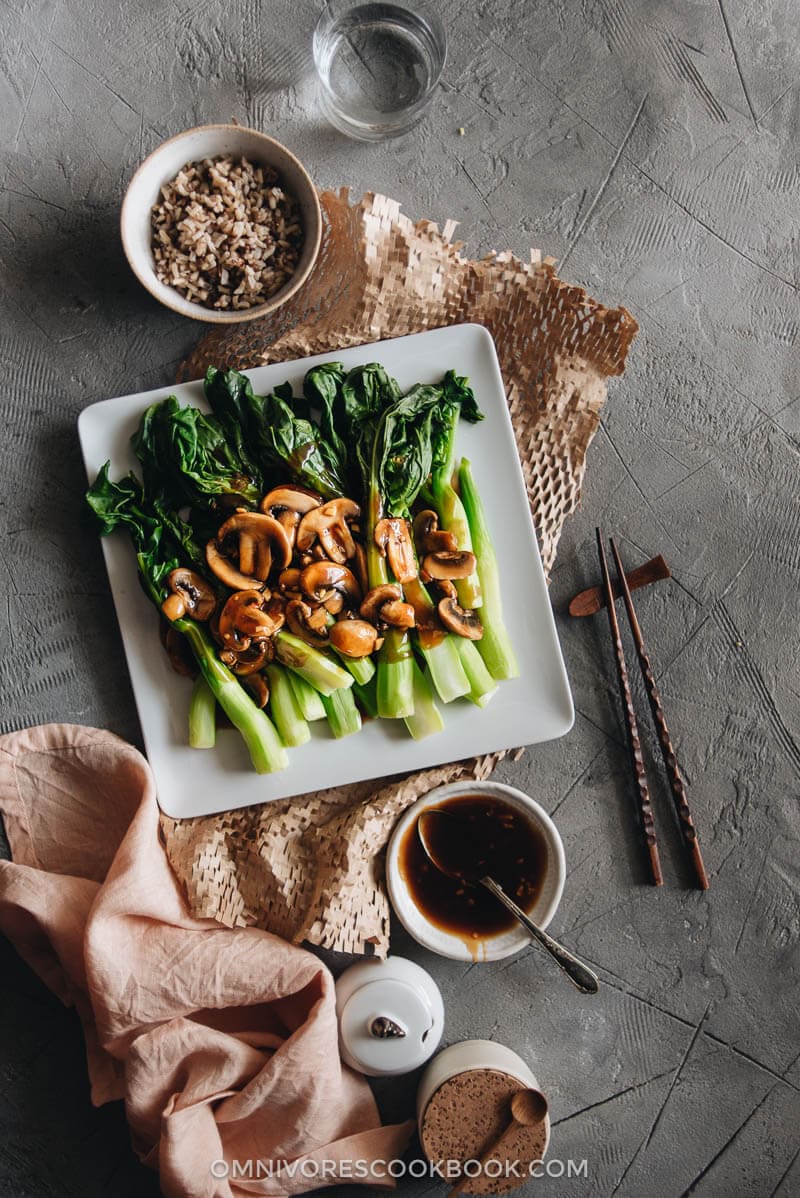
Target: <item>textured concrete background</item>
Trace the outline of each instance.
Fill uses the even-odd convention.
[[[668,881],[660,893],[644,884],[624,773],[624,746],[605,623],[559,621],[578,711],[574,731],[500,772],[545,802],[564,834],[570,873],[554,930],[596,966],[604,984],[596,1000],[582,999],[533,951],[509,962],[465,968],[394,942],[433,970],[448,1002],[447,1040],[490,1036],[528,1057],[552,1100],[554,1158],[588,1160],[589,1180],[530,1183],[527,1192],[569,1196],[788,1195],[800,1193],[800,1046],[797,1032],[800,487],[798,67],[797,8],[790,0],[575,0],[443,0],[451,52],[434,111],[422,128],[387,146],[367,147],[346,141],[320,122],[306,52],[318,5],[307,0],[105,3],[101,0],[0,0],[0,106],[3,134],[0,198],[0,341],[3,353],[2,665],[4,730],[53,719],[97,724],[137,741],[139,732],[97,541],[81,523],[82,473],[74,424],[81,408],[99,399],[163,384],[202,331],[151,302],[124,265],[116,228],[120,196],[136,163],[164,137],[193,124],[235,117],[286,140],[320,183],[386,191],[415,216],[457,217],[471,252],[539,245],[600,299],[628,304],[642,324],[625,379],[614,385],[590,458],[582,511],[566,527],[551,590],[556,609],[595,574],[593,531],[596,521],[618,534],[630,563],[663,551],[675,576],[639,603],[713,881],[706,896],[690,888],[661,783],[655,797]],[[77,1019],[59,1005],[3,945],[0,1189],[1,1195],[155,1195],[158,1182],[134,1160],[120,1108],[90,1109]],[[414,1079],[379,1087],[387,1117],[409,1114]],[[409,1198],[431,1186],[405,1183]]]

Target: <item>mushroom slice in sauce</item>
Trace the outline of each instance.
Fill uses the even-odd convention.
[[[476,558],[473,552],[465,551],[459,551],[453,552],[441,551],[428,554],[424,559],[422,564],[424,570],[432,579],[439,580],[459,579],[469,577],[476,569]]]
[[[294,545],[298,526],[302,517],[322,504],[322,497],[315,492],[295,484],[287,484],[280,487],[275,488],[265,495],[260,504],[261,512],[276,519],[283,527],[292,546]]]
[[[390,600],[381,607],[380,620],[395,627],[406,629],[415,625],[415,610],[411,604],[400,600]]]
[[[381,613],[383,606],[392,601],[402,601],[403,596],[400,586],[395,584],[382,584],[370,590],[365,597],[359,608],[361,617],[376,625],[381,621]]]
[[[329,633],[330,642],[340,653],[353,658],[365,657],[371,654],[377,646],[378,634],[376,628],[370,623],[361,619],[343,619],[334,624]]]
[[[264,514],[251,512],[237,512],[222,524],[215,538],[207,543],[206,556],[209,566],[217,577],[233,590],[247,589],[266,582],[273,567],[282,570],[290,565],[292,550],[285,530],[277,520]],[[232,553],[237,555],[238,566],[231,559]]]
[[[278,584],[281,592],[292,597],[300,597],[300,569],[296,567],[289,567],[281,572],[278,578]]]
[[[269,687],[266,679],[262,673],[252,673],[244,676],[244,684],[257,706],[263,709],[267,704],[269,697]]]
[[[383,584],[372,589],[362,603],[359,610],[362,618],[376,625],[389,624],[399,628],[410,628],[416,623],[415,609],[412,604],[404,601],[400,586],[395,584]]]
[[[219,622],[219,633],[224,642],[229,645],[236,640],[236,633],[241,638],[262,639],[273,635],[280,626],[264,608],[265,596],[261,591],[251,589],[237,591],[229,597],[220,615]]]
[[[327,632],[324,636],[310,628],[309,621],[313,615],[313,609],[308,603],[300,599],[293,599],[286,605],[286,624],[290,631],[311,646],[317,648],[325,648],[329,643]]]
[[[275,627],[275,631],[279,630],[285,622],[285,610],[287,599],[284,595],[273,595],[264,606],[264,610],[271,619]]]
[[[441,621],[448,630],[459,636],[472,640],[479,640],[483,635],[483,627],[475,611],[462,609],[458,604],[456,598],[445,598],[441,599],[438,605],[438,610]]]
[[[274,645],[270,639],[256,640],[245,650],[235,656],[235,660],[231,667],[234,673],[239,676],[246,676],[258,672],[274,658]]]
[[[360,600],[361,592],[356,578],[346,566],[330,562],[318,561],[306,566],[300,574],[300,586],[303,594],[316,604],[324,604],[339,593],[345,601],[355,605]]]
[[[453,533],[439,529],[439,519],[437,513],[429,509],[425,509],[415,517],[413,525],[414,538],[419,552],[423,554],[442,551],[453,552],[458,550],[458,541]]]
[[[376,525],[374,539],[382,555],[387,557],[393,573],[398,582],[402,584],[411,580],[417,576],[417,567],[412,540],[406,519],[391,517],[379,520]]]
[[[187,616],[199,621],[207,621],[216,609],[216,597],[212,588],[200,575],[188,568],[176,568],[169,573],[166,579],[169,594],[162,604],[162,610],[167,619],[171,621]]]
[[[306,619],[307,627],[314,633],[323,637],[327,636],[328,628],[329,614],[323,605],[311,608],[311,613]]]
[[[355,555],[355,544],[348,522],[358,518],[360,514],[360,506],[345,496],[328,502],[310,511],[303,517],[297,530],[296,547],[300,553],[310,550],[317,539],[328,557],[334,563],[343,564]]]
[[[166,618],[162,617],[159,622],[159,630],[160,638],[168,657],[173,670],[181,676],[193,678],[197,676],[198,670],[197,663],[185,637],[172,626]]]
[[[337,591],[324,601],[323,605],[326,611],[335,616],[340,614],[343,610],[345,605],[344,595],[341,592]]]

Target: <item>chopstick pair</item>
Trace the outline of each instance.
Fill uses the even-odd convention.
[[[617,573],[617,587],[623,598],[669,782],[682,836],[690,855],[698,886],[707,890],[709,883],[689,806],[685,786],[671,740],[661,700],[619,552],[614,539],[609,538]],[[654,885],[661,886],[663,882],[654,818],[625,658],[615,606],[615,597],[608,566],[601,530],[597,527],[596,536],[609,622],[615,653],[619,684],[625,712],[631,766],[644,839],[648,854],[651,879]]]

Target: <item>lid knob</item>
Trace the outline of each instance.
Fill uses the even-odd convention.
[[[369,1030],[371,1035],[379,1039],[401,1038],[407,1035],[406,1030],[395,1021],[387,1016],[377,1016],[371,1021]]]

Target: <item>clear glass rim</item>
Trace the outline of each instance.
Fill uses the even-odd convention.
[[[439,61],[425,94],[411,106],[404,110],[406,115],[414,114],[426,106],[440,81],[447,61],[448,41],[445,29],[437,11],[425,0],[354,0],[327,0],[325,5],[315,25],[312,38],[312,54],[317,81],[332,100],[334,94],[325,81],[320,68],[319,42],[338,17],[344,12],[359,7],[367,7],[382,3],[423,17],[430,27],[439,53]]]

